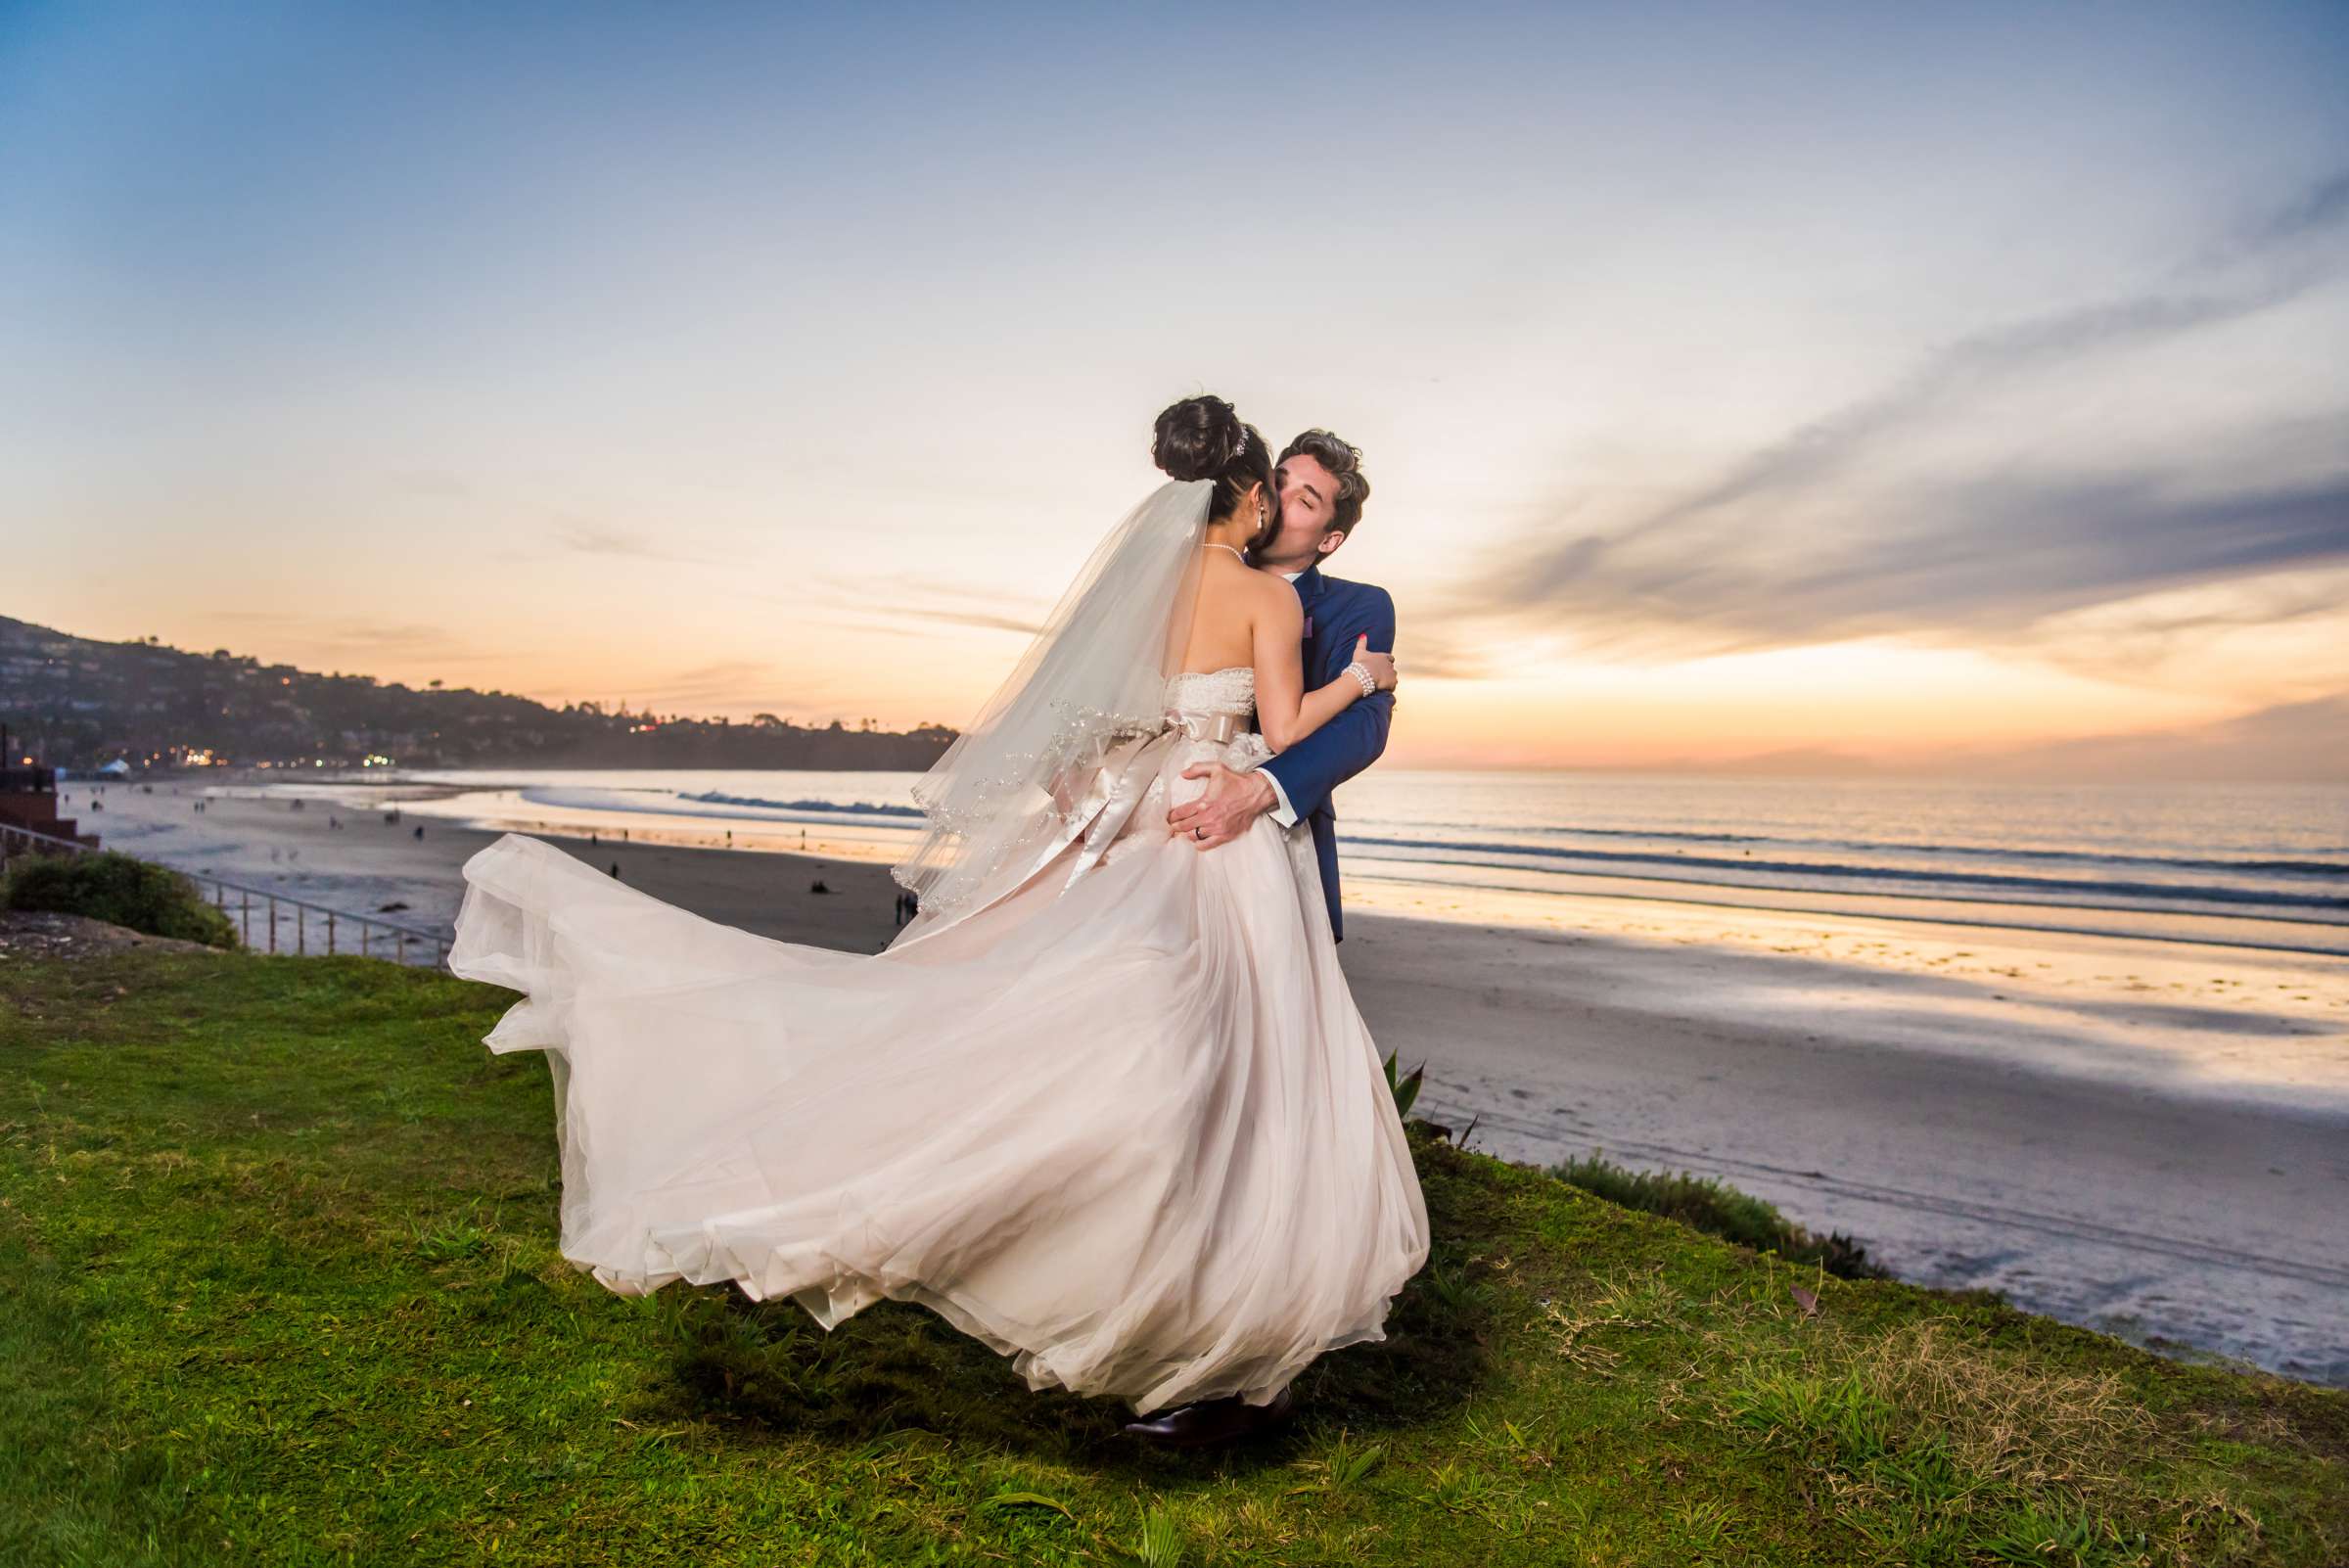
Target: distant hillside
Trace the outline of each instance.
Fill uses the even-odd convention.
[[[216,650],[207,656],[149,642],[105,643],[0,617],[0,715],[19,753],[55,766],[91,767],[122,756],[135,766],[170,767],[207,757],[212,762],[356,765],[371,756],[404,767],[514,766],[699,767],[920,770],[934,762],[955,736],[940,725],[906,732],[802,726],[764,715],[752,723],[607,711],[594,702],[555,709],[506,692],[411,687],[357,674],[322,674]]]

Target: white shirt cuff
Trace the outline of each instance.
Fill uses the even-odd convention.
[[[1275,797],[1275,806],[1268,814],[1284,829],[1295,824],[1297,816],[1276,775],[1260,768],[1260,774],[1271,784]]]

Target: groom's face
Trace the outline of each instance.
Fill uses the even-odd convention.
[[[1279,499],[1277,535],[1256,553],[1264,564],[1285,570],[1306,567],[1343,542],[1343,536],[1328,533],[1338,487],[1334,477],[1312,455],[1300,453],[1281,462],[1274,473]]]

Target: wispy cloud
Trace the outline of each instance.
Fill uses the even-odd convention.
[[[818,575],[809,576],[805,593],[793,596],[759,594],[754,596],[822,610],[826,623],[900,630],[928,625],[961,625],[1033,636],[1041,630],[1046,610],[1041,606],[1025,615],[1017,597],[973,590],[966,585],[918,576],[894,576],[885,580]]]
[[[1971,775],[2076,779],[2349,783],[2349,692],[2335,692],[2305,700],[2272,705],[2223,720],[2143,734],[2092,736],[1979,752],[1945,764]]]
[[[673,542],[596,521],[564,514],[556,518],[553,530],[556,538],[564,547],[577,553],[665,562],[711,565],[727,564],[724,557],[680,548]]]
[[[2303,425],[2331,433],[2321,451],[2304,440],[2302,474],[2286,478],[2251,451],[2238,463],[2152,450],[2101,472],[2029,472],[2018,457],[1974,474],[1918,473],[1909,452],[1920,437],[2033,381],[2089,359],[2151,347],[2274,308],[2308,292],[2330,274],[2293,252],[2349,221],[2349,174],[2332,175],[2234,236],[2188,270],[2222,274],[2266,257],[2280,264],[2247,281],[2209,280],[1998,326],[1958,340],[1884,390],[1793,431],[1700,490],[1607,530],[1576,526],[1565,536],[1510,553],[1467,586],[1460,610],[1497,612],[1529,624],[1570,627],[1581,646],[1656,654],[1721,653],[1891,630],[1932,632],[2019,627],[2046,614],[2132,595],[2153,584],[2233,576],[2349,557],[2349,449],[2339,440],[2343,410],[2323,409]]]
[[[2178,592],[2159,592],[2045,618],[2012,641],[2013,648],[2046,664],[2096,679],[2156,689],[2220,682],[2243,665],[2234,655],[2248,645],[2251,666],[2273,672],[2280,667],[2292,672],[2283,689],[2324,689],[2349,680],[2349,563],[2327,569],[2313,569],[2236,581],[2196,584]]]
[[[655,696],[663,703],[736,706],[749,702],[768,702],[768,694],[791,685],[773,664],[757,660],[718,660],[656,677],[651,683]]]
[[[1019,618],[981,612],[965,612],[935,609],[909,611],[905,613],[907,619],[994,629],[1035,636],[1043,629],[1041,623]]]
[[[484,650],[442,627],[424,623],[369,622],[304,612],[225,610],[212,613],[207,619],[251,628],[255,635],[266,635],[279,647],[294,646],[304,665],[341,660],[345,668],[364,672],[382,660],[429,660],[454,668],[504,661],[504,652]]]
[[[2311,185],[2293,199],[2223,239],[2219,245],[2188,264],[2195,268],[2216,267],[2294,244],[2303,239],[2330,232],[2349,218],[2349,170],[2339,171]]]

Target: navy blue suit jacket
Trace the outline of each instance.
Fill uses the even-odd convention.
[[[1394,700],[1392,692],[1382,691],[1356,701],[1312,734],[1259,767],[1276,778],[1298,817],[1311,825],[1333,935],[1343,938],[1337,849],[1331,795],[1337,785],[1376,761],[1387,742]],[[1381,587],[1325,576],[1315,565],[1294,579],[1307,620],[1303,653],[1304,684],[1309,691],[1340,676],[1351,660],[1358,636],[1368,633],[1370,651],[1392,654],[1397,623],[1391,596]]]

